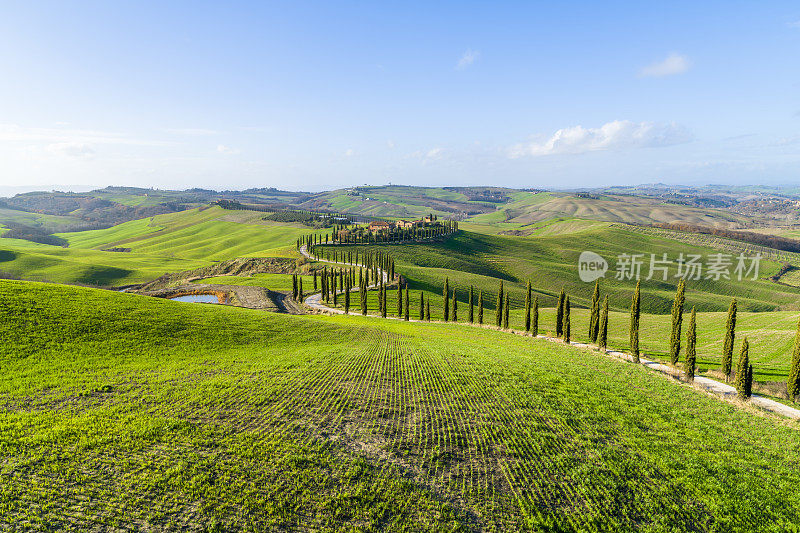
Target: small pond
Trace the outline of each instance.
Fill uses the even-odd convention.
[[[202,303],[210,303],[217,304],[219,301],[217,295],[205,294],[200,294],[198,295],[187,295],[170,298],[173,301],[189,302]]]

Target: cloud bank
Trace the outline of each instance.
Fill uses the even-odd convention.
[[[605,150],[623,150],[636,148],[669,146],[689,142],[692,138],[687,129],[674,123],[659,124],[650,122],[642,122],[638,123],[626,120],[617,120],[605,124],[598,128],[585,128],[581,125],[560,129],[545,140],[517,144],[509,149],[509,156],[513,158],[528,156],[540,156],[562,154],[577,154]]]

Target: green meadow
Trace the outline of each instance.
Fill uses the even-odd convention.
[[[213,262],[240,257],[296,257],[295,239],[312,231],[299,225],[266,222],[261,220],[263,213],[249,212],[229,212],[217,207],[195,209],[127,222],[107,229],[56,234],[68,241],[69,247],[46,245],[15,239],[0,239],[0,272],[25,279],[112,287],[148,281],[167,273],[207,266]],[[130,251],[105,251],[112,248],[123,249]]]
[[[785,531],[794,528],[800,515],[800,497],[793,489],[800,480],[800,436],[793,424],[755,414],[669,380],[646,369],[587,351],[494,331],[439,324],[414,324],[357,317],[296,317],[221,306],[203,306],[81,288],[0,281],[0,328],[17,340],[0,348],[3,372],[0,376],[0,447],[5,458],[0,469],[7,482],[0,494],[0,524],[17,529],[73,529],[133,527],[137,529],[385,529],[633,531]]]

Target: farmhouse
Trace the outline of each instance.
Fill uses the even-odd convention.
[[[391,228],[393,224],[383,221],[374,221],[369,224],[368,229],[371,231],[376,231],[387,230]]]
[[[401,228],[412,228],[416,226],[419,222],[420,221],[414,221],[400,220],[396,223],[396,227]]]

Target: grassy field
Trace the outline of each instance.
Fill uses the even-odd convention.
[[[117,286],[143,282],[154,279],[167,272],[180,271],[207,265],[205,261],[163,257],[152,255],[135,253],[107,252],[91,249],[76,249],[40,244],[18,239],[1,239],[0,244],[0,272],[31,280],[103,286]]]
[[[263,213],[248,211],[227,211],[218,207],[209,207],[156,216],[149,219],[133,221],[104,230],[62,234],[70,243],[70,247],[83,248],[126,247],[135,252],[161,256],[189,259],[222,260],[236,257],[297,255],[293,245],[299,236],[311,233],[311,229],[298,224],[287,224],[262,221]]]
[[[742,339],[747,336],[750,347],[750,358],[754,368],[754,379],[763,382],[777,381],[784,382],[788,376],[794,340],[800,313],[784,312],[738,313],[734,361],[738,356]],[[697,314],[697,359],[698,371],[719,370],[728,312],[707,312]],[[669,361],[668,353],[671,329],[671,315],[642,314],[640,326],[640,347],[644,357],[665,362]],[[630,313],[611,311],[609,315],[608,344],[611,349],[628,350]],[[571,308],[572,340],[588,342],[589,309]],[[556,313],[554,307],[540,308],[538,333],[555,336]],[[423,290],[426,301],[430,300],[431,320],[438,321],[443,319],[443,294]],[[525,318],[522,304],[514,304],[509,314],[510,329],[524,330]],[[495,308],[496,294],[484,294],[484,324],[494,325],[496,317]],[[469,310],[467,291],[459,289],[458,322],[467,323]],[[419,319],[420,291],[411,291],[410,298],[410,319]],[[388,289],[387,316],[397,317],[397,289]],[[369,314],[378,314],[378,291],[369,291],[367,305]],[[360,294],[355,292],[351,294],[351,313],[360,314]],[[682,332],[684,338],[690,309],[686,309]],[[343,298],[340,294],[337,304],[327,303],[332,307],[343,308]],[[478,321],[477,293],[473,320]],[[685,347],[685,338],[681,342]]]
[[[596,198],[587,198],[568,193],[541,193],[530,197],[523,197],[504,206],[496,212],[472,217],[472,221],[480,223],[494,223],[503,222],[526,225],[554,218],[567,217],[633,224],[650,224],[667,222],[695,224],[716,227],[737,227],[750,222],[750,218],[727,210],[710,208],[706,209],[674,204],[668,204],[657,199],[644,197],[607,195]]]
[[[719,252],[714,249],[640,234],[616,227],[601,226],[570,233],[558,233],[529,238],[480,234],[462,230],[452,237],[439,242],[372,247],[395,257],[397,271],[409,279],[410,288],[440,294],[445,277],[462,291],[471,284],[495,295],[501,278],[511,291],[512,299],[521,306],[525,285],[529,279],[544,306],[553,306],[561,287],[565,288],[576,306],[587,306],[594,284],[580,282],[577,271],[578,257],[583,250],[598,252],[613,264],[602,282],[611,299],[611,305],[618,310],[628,309],[635,280],[616,280],[614,268],[619,254],[628,253],[648,254],[641,275],[647,278],[650,252],[658,258],[664,253],[674,260],[680,253],[706,256]],[[748,311],[795,310],[800,304],[800,290],[796,287],[779,285],[764,279],[780,269],[779,263],[763,260],[758,280],[694,279],[688,282],[687,304],[701,311],[726,311],[732,296],[739,300],[740,309]],[[658,277],[642,283],[644,313],[670,313],[676,285],[676,266],[672,264],[667,282]]]
[[[15,529],[267,529],[503,530],[526,529],[570,531],[793,531],[800,516],[800,436],[794,424],[757,415],[635,366],[589,352],[497,332],[456,326],[410,324],[352,317],[292,317],[221,306],[203,306],[86,289],[0,281],[0,327],[17,341],[0,346],[0,444],[4,482],[0,495],[0,524]]]
[[[107,286],[116,286],[148,281],[168,272],[175,272],[209,265],[213,262],[240,257],[296,257],[295,242],[299,236],[311,233],[311,229],[299,225],[264,222],[262,213],[229,211],[215,207],[195,209],[127,222],[107,229],[56,234],[69,242],[68,248],[33,243],[16,239],[0,239],[0,272],[32,280]],[[130,253],[102,251],[111,248],[129,249]]]
[[[448,217],[456,213],[482,211],[493,213],[496,208],[495,204],[470,200],[468,195],[458,190],[434,187],[396,186],[383,186],[357,187],[349,189],[341,189],[318,194],[300,205],[309,209],[322,207],[343,212],[377,217],[400,218],[419,218],[432,212],[441,217]],[[505,188],[505,192],[513,198],[532,194]]]

